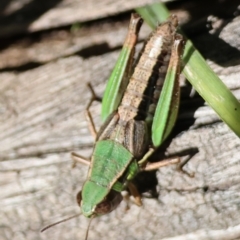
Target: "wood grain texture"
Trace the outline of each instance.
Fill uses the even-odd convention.
[[[0,199],[0,239],[12,240],[79,239],[84,239],[88,220],[82,216],[50,229],[44,233],[39,232],[42,227],[46,225],[79,212],[75,199],[76,193],[80,190],[87,175],[87,167],[79,165],[72,169],[71,165],[70,152],[75,151],[85,156],[90,156],[94,140],[90,135],[84,115],[84,110],[90,96],[86,83],[90,81],[99,95],[103,94],[106,81],[120,51],[119,50],[84,59],[78,55],[57,59],[39,67],[20,72],[0,72],[0,177],[1,190]],[[143,198],[144,206],[140,208],[132,204],[129,210],[125,212],[126,203],[122,202],[118,209],[110,214],[93,220],[88,239],[160,239],[169,240],[202,239],[231,240],[240,238],[240,216],[239,212],[240,200],[240,164],[240,141],[216,115],[198,96],[189,97],[190,87],[183,82],[181,108],[176,128],[167,148],[162,148],[155,158],[160,158],[163,152],[168,156],[180,156],[183,161],[194,149],[194,154],[185,167],[187,171],[195,173],[195,177],[191,178],[177,171],[175,166],[164,168],[139,180],[147,182],[156,180],[157,198]],[[194,43],[208,60],[209,64],[220,77],[232,90],[240,100],[240,45],[238,40],[240,35],[240,16],[233,19],[221,19],[214,23],[219,27],[209,33],[196,34],[193,38]],[[96,104],[91,108],[95,123],[100,127],[100,104]],[[112,38],[111,32],[108,39]]]
[[[129,19],[110,23],[97,24],[92,26],[82,27],[74,31],[64,30],[56,30],[52,32],[42,34],[34,40],[31,36],[27,36],[13,43],[0,52],[0,69],[3,71],[8,71],[24,65],[34,64],[40,65],[57,59],[74,55],[78,55],[85,58],[90,56],[103,54],[114,49],[121,48],[125,38],[128,26]],[[143,40],[150,31],[151,30],[145,24],[138,39]]]
[[[0,12],[2,15],[0,18],[0,30],[1,28],[0,36],[10,36],[22,33],[39,31],[63,26],[70,25],[76,22],[83,22],[90,21],[110,16],[130,10],[148,4],[154,3],[154,0],[140,0],[136,1],[132,0],[125,1],[125,0],[116,1],[106,0],[99,1],[89,0],[43,0],[39,1],[33,0],[18,0],[8,1],[4,0],[0,5]],[[167,3],[168,0],[162,1]]]

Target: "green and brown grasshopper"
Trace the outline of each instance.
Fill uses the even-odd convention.
[[[178,78],[180,73],[180,68],[181,56],[183,48],[183,40],[182,36],[176,33],[178,22],[176,16],[171,16],[168,21],[158,26],[156,30],[151,34],[144,45],[140,55],[133,68],[133,60],[134,48],[137,41],[138,33],[142,23],[141,17],[136,14],[132,14],[128,34],[116,65],[110,78],[103,98],[102,119],[105,121],[96,136],[96,141],[91,160],[88,161],[89,165],[88,177],[77,197],[83,215],[87,217],[93,217],[108,213],[115,209],[122,200],[121,192],[126,188],[130,189],[131,194],[136,197],[137,204],[141,206],[141,199],[136,188],[131,181],[141,171],[154,169],[178,162],[178,159],[162,161],[152,164],[148,163],[149,156],[154,152],[155,148],[159,147],[169,134],[175,123],[178,111],[180,91]],[[90,129],[95,129],[89,109],[91,102],[87,109],[87,114],[91,124]],[[87,163],[86,159],[82,159],[82,162]]]

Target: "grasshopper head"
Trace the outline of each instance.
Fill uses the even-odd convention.
[[[85,184],[82,191],[80,191],[77,195],[77,201],[82,210],[83,215],[84,215],[89,218],[93,216],[93,215],[98,216],[106,214],[111,212],[112,211],[119,205],[123,198],[120,192],[113,190],[108,191],[106,188],[102,189],[102,187],[96,186],[98,187],[94,190],[90,191],[86,188],[86,184]]]

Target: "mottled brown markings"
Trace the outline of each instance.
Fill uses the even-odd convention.
[[[129,89],[126,93],[130,94],[131,95],[137,97],[135,98],[144,99],[142,98],[148,99],[152,99],[152,97],[150,96],[145,95],[141,93],[135,91],[131,89]],[[127,104],[126,108],[128,106]]]
[[[109,139],[110,136],[112,132],[119,120],[119,115],[116,110],[115,112],[112,113],[101,127],[98,132],[97,138],[95,139],[100,140]]]
[[[120,118],[122,122],[126,122],[130,119],[135,119],[142,120],[146,119],[147,115],[153,115],[155,107],[151,104],[157,102],[163,83],[167,71],[167,67],[170,59],[172,45],[175,38],[176,33],[176,28],[177,22],[175,16],[170,20],[174,19],[174,23],[168,22],[164,24],[159,26],[156,31],[152,34],[150,36],[143,48],[141,56],[139,59],[124,95],[122,102],[118,110]],[[135,112],[132,108],[136,108]],[[131,115],[129,112],[130,108],[131,110]],[[155,87],[156,91],[154,90],[153,86]],[[141,96],[141,99],[138,98]],[[140,82],[141,84],[137,83]],[[154,97],[147,97],[152,96]]]
[[[182,36],[178,34],[176,34],[175,40],[173,45],[172,47],[172,51],[171,58],[169,64],[169,68],[168,66],[169,71],[173,71],[177,73],[175,77],[177,80],[180,73],[180,69],[181,55],[183,51],[184,41]],[[169,111],[176,111],[176,108],[178,111],[179,104],[177,104],[179,101],[180,95],[180,91],[177,90],[179,87],[180,86],[178,81],[173,81],[175,82],[174,89],[175,94],[173,96],[171,100],[171,106],[172,106]],[[170,113],[169,116],[171,115]]]
[[[125,145],[128,146],[128,150],[131,151],[136,159],[140,158],[144,153],[146,150],[148,146],[148,130],[144,121],[136,121],[132,119],[133,120],[128,121],[126,125],[125,132]]]
[[[124,44],[125,47],[131,49],[132,49],[127,65],[124,75],[124,81],[121,81],[119,89],[120,92],[123,92],[125,89],[128,82],[127,80],[132,72],[133,65],[134,59],[135,49],[134,47],[136,43],[138,38],[138,34],[143,22],[143,21],[139,15],[137,14],[132,14],[129,26],[129,33],[126,38]]]
[[[139,15],[134,13],[131,16],[131,21],[130,19],[131,24],[129,24],[129,30],[130,34],[128,35],[127,36],[125,42],[127,47],[128,46],[132,46],[134,42],[135,45],[137,39],[138,33],[140,29],[143,22],[143,21]]]
[[[156,64],[156,58],[150,57],[149,56],[149,55],[143,52],[142,55],[144,57],[148,58],[147,61],[146,60],[143,64],[142,62],[142,66],[138,66],[138,67],[143,69],[147,71],[156,71],[156,73],[158,72],[154,67]],[[157,59],[158,62],[163,64],[164,60],[159,58],[160,59]]]

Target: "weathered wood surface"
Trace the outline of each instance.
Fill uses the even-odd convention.
[[[0,239],[25,239],[29,240],[36,239],[84,239],[88,221],[83,216],[55,227],[43,233],[38,232],[45,225],[79,212],[75,199],[76,193],[80,190],[87,173],[87,167],[79,165],[75,168],[71,167],[70,151],[76,151],[89,157],[94,141],[90,136],[84,116],[84,109],[90,96],[86,83],[91,81],[98,94],[102,95],[107,79],[120,50],[84,59],[76,55],[53,61],[39,67],[22,72],[1,72],[0,99],[0,179],[1,189],[0,200]],[[240,215],[239,211],[240,199],[240,164],[240,141],[218,118],[212,110],[203,104],[198,96],[189,99],[189,87],[183,84],[182,104],[176,129],[167,149],[161,149],[170,155],[181,155],[183,161],[191,152],[195,153],[184,169],[195,173],[195,177],[191,178],[175,170],[175,166],[163,168],[148,177],[149,182],[157,179],[158,198],[143,198],[144,206],[140,208],[132,204],[130,210],[126,212],[124,201],[117,210],[110,214],[94,220],[90,229],[89,239],[162,239],[169,240],[198,239],[240,239]],[[215,22],[219,28],[210,34],[206,32],[194,36],[193,40],[215,71],[240,100],[240,41],[240,17]],[[124,39],[124,26],[119,26],[120,36],[112,41],[112,32],[105,33],[107,45],[115,47]],[[98,127],[100,123],[99,113],[101,105],[97,104],[91,109]],[[78,44],[85,44],[84,40]]]
[[[93,0],[44,0],[39,1],[33,0],[2,0],[0,4],[0,37],[14,35],[27,32],[34,32],[59,27],[66,26],[76,22],[83,22],[90,21],[128,11],[137,7],[140,7],[155,2],[152,0],[138,0],[137,2],[133,0],[120,0],[116,1],[106,0],[97,1]],[[172,0],[164,0],[161,2],[167,2]]]

